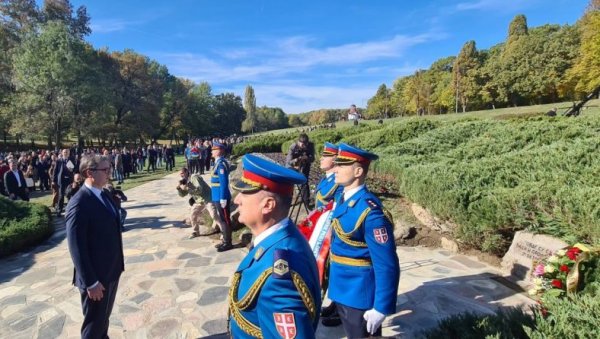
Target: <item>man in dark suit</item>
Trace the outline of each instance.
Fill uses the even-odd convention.
[[[27,186],[23,172],[19,169],[16,160],[12,159],[8,159],[9,169],[4,175],[4,183],[6,191],[11,200],[16,200],[19,198],[25,201],[29,201],[29,194]]]
[[[70,153],[69,149],[62,149],[62,158],[57,160],[53,178],[53,182],[58,188],[58,206],[56,209],[56,213],[58,217],[63,212],[64,202],[66,194],[66,188],[72,183],[73,179],[73,163],[69,164],[70,159],[69,157]]]
[[[73,282],[80,290],[84,319],[81,331],[82,338],[108,338],[109,319],[115,299],[119,278],[124,269],[123,249],[118,211],[112,200],[102,189],[110,177],[110,162],[108,157],[97,155],[83,157],[80,166],[80,172],[85,178],[84,184],[68,203],[65,215],[69,250],[75,267]]]

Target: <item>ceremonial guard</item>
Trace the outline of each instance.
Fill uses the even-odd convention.
[[[316,209],[325,207],[335,196],[343,191],[343,187],[335,183],[334,166],[334,159],[338,152],[338,147],[332,143],[326,142],[324,146],[324,149],[321,155],[320,166],[321,170],[325,171],[325,175],[321,180],[316,187],[316,197],[315,205]]]
[[[396,312],[396,303],[400,269],[393,236],[393,228],[390,217],[384,211],[382,204],[364,185],[370,162],[376,160],[378,156],[353,146],[342,143],[335,161],[335,182],[344,187],[343,194],[336,198],[331,224],[333,230],[330,257],[330,273],[329,298],[335,302],[345,331],[348,338],[359,338],[372,336],[381,336],[381,325],[386,316]]]
[[[321,299],[315,259],[306,241],[291,220],[287,217],[292,199],[294,185],[302,184],[307,180],[302,174],[255,155],[250,154],[242,157],[243,171],[241,180],[232,186],[240,192],[235,199],[239,212],[239,221],[250,228],[254,238],[253,247],[236,270],[229,293],[229,329],[232,338],[314,338],[318,322]]]
[[[229,250],[233,248],[232,241],[232,231],[230,217],[231,194],[229,188],[229,164],[224,157],[225,145],[218,142],[213,142],[212,151],[212,155],[215,161],[210,183],[212,199],[211,199],[217,210],[217,220],[215,220],[221,229],[223,240],[221,244],[217,245],[217,251],[221,252]]]

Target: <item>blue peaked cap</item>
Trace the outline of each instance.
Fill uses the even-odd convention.
[[[364,164],[368,164],[372,161],[378,159],[378,156],[375,154],[359,148],[355,146],[344,143],[339,144],[338,154],[335,160],[335,164],[350,164],[356,162]]]
[[[255,192],[259,190],[265,190],[287,196],[293,196],[293,185],[302,184],[306,182],[306,177],[302,174],[291,169],[282,166],[274,162],[253,154],[247,154],[242,159],[243,171],[241,179],[237,182],[233,184],[233,188],[243,193],[248,193]]]

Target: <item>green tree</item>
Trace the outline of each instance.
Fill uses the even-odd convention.
[[[580,31],[581,42],[576,60],[573,67],[569,70],[567,76],[569,87],[573,88],[579,97],[583,97],[596,88],[600,86],[600,0],[594,0],[590,2],[587,10],[578,23],[579,33]]]
[[[381,118],[388,118],[390,114],[394,107],[391,104],[391,92],[385,84],[381,84],[378,88],[376,94],[372,98],[368,100],[366,112],[366,118],[370,119]]]
[[[116,62],[114,66],[118,72],[118,76],[114,85],[115,94],[112,111],[112,119],[114,134],[109,136],[109,140],[134,140],[139,137],[142,141],[148,138],[153,139],[158,137],[160,122],[160,112],[163,103],[165,88],[168,77],[168,71],[166,67],[150,59],[131,50],[126,50],[122,52],[113,52],[112,57]]]
[[[304,125],[303,121],[302,120],[298,114],[292,114],[288,115],[288,122],[289,126],[294,127],[299,127]]]
[[[214,100],[213,131],[222,136],[227,136],[240,133],[242,121],[246,118],[246,113],[243,107],[241,98],[233,93],[223,93],[215,96]]]
[[[90,23],[90,19],[85,6],[78,7],[74,16],[73,7],[69,0],[45,0],[42,8],[41,15],[43,22],[56,21],[60,21],[66,24],[69,28],[72,34],[80,38],[83,38],[91,33]]]
[[[259,130],[264,131],[286,128],[289,127],[287,117],[284,111],[280,108],[276,107],[271,107],[263,106],[257,109],[257,114]]]
[[[253,133],[258,126],[258,121],[256,104],[256,100],[253,88],[249,85],[247,85],[245,90],[244,99],[244,103],[243,107],[246,112],[246,118],[242,124],[242,132],[249,133],[247,132]]]
[[[20,116],[13,120],[16,124],[13,128],[31,134],[37,134],[47,128],[51,128],[53,137],[56,145],[61,146],[61,136],[70,124],[76,100],[74,96],[80,92],[79,85],[86,82],[84,78],[86,67],[85,55],[86,49],[84,42],[72,34],[66,26],[60,22],[52,21],[42,27],[40,34],[31,33],[24,40],[14,58],[14,73],[13,82],[17,91],[14,102],[14,112]]]
[[[455,111],[458,111],[458,104],[460,104],[462,108],[462,112],[466,112],[469,104],[476,100],[479,92],[478,75],[480,65],[478,53],[476,49],[475,41],[468,41],[463,46],[458,56],[455,61],[453,69],[453,79],[452,79],[455,95]]]

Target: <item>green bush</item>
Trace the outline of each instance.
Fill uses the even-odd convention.
[[[586,115],[574,119],[539,116],[502,119],[484,119],[470,118],[441,120],[421,117],[397,120],[386,125],[366,124],[308,133],[318,152],[324,141],[347,142],[377,153],[381,158],[372,165],[372,174],[395,178],[401,194],[427,208],[440,218],[452,221],[459,225],[454,235],[463,244],[502,256],[517,230],[525,230],[557,236],[571,243],[578,242],[600,245],[600,115]],[[282,142],[278,150],[285,153],[297,136],[289,134],[277,140]],[[255,141],[274,148],[269,139]]]
[[[481,315],[473,313],[466,313],[455,315],[440,321],[437,327],[424,332],[424,337],[434,339],[442,338],[455,339],[507,338],[528,338],[524,326],[532,327],[534,323],[532,317],[524,313],[519,309],[509,309],[505,311],[500,311],[494,315]]]
[[[289,133],[287,134],[267,135],[263,135],[254,137],[250,140],[233,146],[232,155],[237,156],[242,156],[249,153],[266,153],[281,152],[281,146],[285,141],[289,140],[295,136]]]
[[[35,245],[44,240],[53,233],[53,227],[49,208],[43,205],[30,203],[19,201],[12,201],[0,196],[0,257],[14,253],[28,246]]]
[[[576,295],[578,294],[562,298],[548,298],[544,304],[546,311],[536,310],[535,315],[535,322],[534,326],[525,329],[529,337],[533,339],[558,338],[574,338],[581,339],[588,338],[593,339],[598,338],[598,324],[600,324],[600,299],[598,295],[586,294]]]

